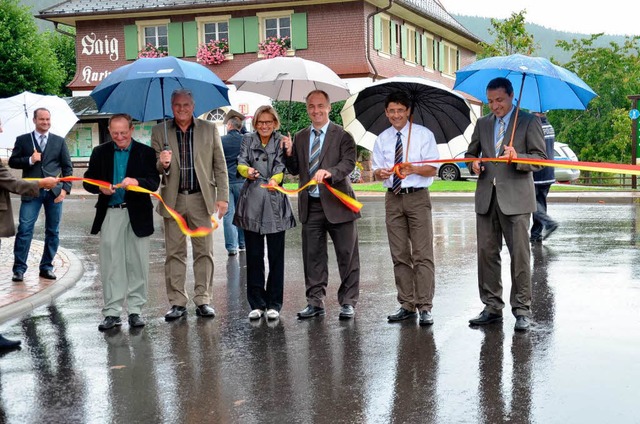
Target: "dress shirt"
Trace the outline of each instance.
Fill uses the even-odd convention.
[[[125,149],[118,148],[114,142],[114,163],[112,183],[113,185],[120,183],[126,176],[126,172],[130,151],[130,145]],[[109,205],[117,205],[124,203],[125,191],[123,188],[117,188],[109,200]]]
[[[408,159],[404,161],[415,162],[427,160],[435,160],[439,159],[439,154],[434,134],[430,130],[423,126],[414,123],[411,128],[411,136]],[[395,151],[397,135],[398,130],[391,126],[380,134],[375,141],[372,158],[373,166],[373,171],[383,168],[388,169],[393,168],[395,161]],[[417,174],[411,174],[402,180],[401,187],[405,188],[414,187],[412,188],[428,187],[433,183],[434,177],[424,177]],[[407,146],[409,131],[409,123],[400,131],[402,133],[403,151],[403,158],[407,158]],[[383,181],[383,187],[392,188],[393,180],[392,176]],[[440,164],[436,163],[431,163],[427,165],[439,168]]]
[[[323,145],[328,128],[330,122],[327,122],[324,126],[320,128],[321,133],[320,136],[320,152],[322,152]],[[315,129],[312,125],[311,128],[309,142],[309,159],[311,156],[311,150],[315,137],[314,129]],[[309,196],[316,198],[319,198],[320,194],[317,186],[312,186],[314,187],[309,188]],[[323,169],[320,166],[319,169]]]
[[[513,105],[511,109],[503,118],[505,126],[505,131],[509,125],[510,119],[515,108]],[[494,128],[494,140],[497,140],[500,124],[500,119],[496,115],[495,119]],[[510,141],[511,139],[511,134],[509,133],[505,133],[504,138]],[[504,141],[503,139],[503,143],[504,145]]]

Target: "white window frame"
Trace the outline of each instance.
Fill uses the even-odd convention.
[[[404,60],[406,65],[415,65],[419,64],[419,52],[420,52],[418,43],[416,43],[416,33],[417,35],[416,27],[409,25],[405,23],[406,33],[407,41],[406,39],[407,51],[407,58]]]
[[[435,39],[434,35],[425,31],[424,34],[426,37],[426,46],[427,52],[426,57],[427,61],[425,66],[424,64],[424,71],[434,72],[437,67],[435,63],[436,53],[434,45],[435,43]]]
[[[451,76],[453,76],[457,70],[457,58],[458,50],[457,46],[451,43],[447,42],[443,40],[442,42],[444,46],[444,68],[442,73]]]
[[[138,30],[138,44],[139,50],[143,49],[146,45],[145,38],[145,28],[152,27],[166,26],[167,30],[167,46],[163,46],[168,50],[169,44],[169,37],[168,24],[170,23],[170,19],[160,19],[156,20],[152,20],[136,21],[135,24]],[[161,46],[155,45],[156,48]]]
[[[205,24],[212,24],[227,23],[227,41],[229,41],[229,20],[233,17],[230,15],[222,15],[224,16],[206,17],[196,17],[197,26],[198,30],[198,42],[202,44],[206,43],[205,36]]]
[[[289,36],[290,42],[292,38],[292,26],[291,28],[292,20],[293,10],[285,10],[283,11],[261,12],[255,14],[258,18],[259,26],[259,41],[264,42],[266,38],[266,19],[281,18],[288,17],[290,21],[289,32],[290,32]],[[295,50],[290,47],[287,52],[287,56],[295,56]],[[258,53],[258,58],[263,57],[264,56]]]
[[[381,47],[379,53],[386,55],[391,55],[391,26],[392,20],[390,16],[385,14],[380,14],[380,25],[381,35],[380,33]]]

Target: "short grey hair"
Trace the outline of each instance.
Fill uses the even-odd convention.
[[[239,118],[235,116],[232,117],[228,119],[228,125],[231,125],[232,128],[236,130],[240,130],[242,128],[243,124],[242,120]]]
[[[192,104],[195,104],[192,91],[188,89],[182,88],[173,91],[171,95],[171,103],[173,103],[175,97],[180,96],[182,95],[187,96],[191,99]]]

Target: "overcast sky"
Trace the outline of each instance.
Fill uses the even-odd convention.
[[[640,35],[640,16],[633,10],[638,7],[634,1],[610,0],[595,3],[591,2],[558,0],[509,0],[505,1],[489,0],[439,0],[449,13],[455,14],[496,18],[507,18],[513,13],[526,9],[525,21],[561,31],[589,34],[604,32],[613,35]]]

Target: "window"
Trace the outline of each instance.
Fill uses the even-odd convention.
[[[391,54],[391,23],[390,19],[386,16],[381,16],[381,23],[380,27],[381,35],[381,42],[380,51],[384,53]]]
[[[388,15],[382,14],[374,15],[374,31],[373,35],[374,39],[374,49],[383,55],[393,55],[396,53],[397,27]]]
[[[457,47],[449,44],[445,42],[444,45],[443,67],[442,72],[446,74],[452,75],[459,69],[458,52]]]
[[[435,41],[433,35],[424,32],[423,37],[422,53],[423,59],[423,66],[428,70],[433,70],[436,68],[435,57],[435,49],[434,45]]]
[[[156,47],[168,48],[168,31],[166,25],[160,25],[156,26],[149,26],[143,27],[143,45],[147,45],[150,44]]]
[[[225,116],[225,112],[223,109],[217,108],[219,109],[210,110],[212,111],[208,112],[205,119],[212,122],[219,123],[223,122]]]
[[[415,28],[411,27],[407,27],[407,50],[406,61],[413,63],[418,63],[418,47],[416,41],[416,32]]]
[[[199,42],[205,44],[213,40],[225,40],[229,41],[229,20],[232,16],[221,16],[202,18],[195,18],[198,23],[199,38]]]
[[[284,17],[264,18],[264,27],[265,29],[264,38],[277,37],[275,38],[291,37],[291,19],[289,16]]]

